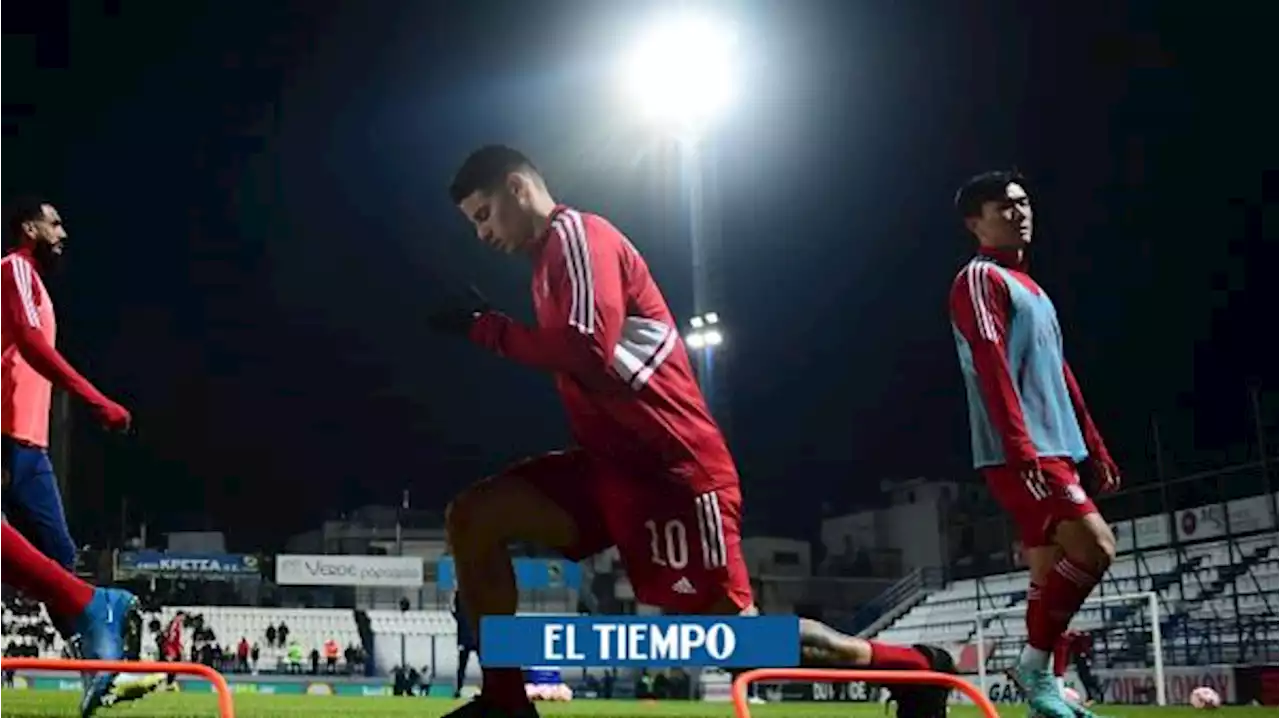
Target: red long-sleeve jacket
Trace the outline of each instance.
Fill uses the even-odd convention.
[[[500,355],[554,374],[558,392],[567,411],[574,439],[587,451],[636,473],[652,471],[655,475],[690,474],[679,469],[700,466],[699,490],[711,490],[737,481],[737,473],[721,433],[704,401],[676,323],[644,260],[627,238],[604,218],[563,206],[557,207],[535,253],[532,290],[537,326],[526,326],[498,312],[483,313],[472,327],[471,339]]]

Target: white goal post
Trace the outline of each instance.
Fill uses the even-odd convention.
[[[1149,617],[1153,651],[1153,661],[1154,679],[1157,705],[1166,706],[1166,692],[1163,653],[1163,638],[1161,633],[1159,599],[1155,592],[1141,592],[1111,596],[1106,595],[1088,598],[1081,607],[1110,603],[1133,603],[1144,600]],[[1019,615],[1025,613],[1026,604],[1009,608],[978,610],[975,617],[976,630],[975,635],[978,669],[979,687],[985,695],[987,689],[986,651],[984,623],[990,618],[1006,615]]]

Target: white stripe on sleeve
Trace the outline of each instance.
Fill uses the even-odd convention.
[[[999,341],[999,334],[994,317],[990,309],[990,300],[987,282],[989,269],[984,263],[976,262],[971,262],[965,271],[979,333],[982,338],[994,342]]]
[[[39,313],[34,300],[34,283],[32,273],[32,268],[28,261],[16,255],[9,263],[23,309],[29,325],[34,328],[41,328]]]
[[[580,214],[572,210],[565,210],[553,221],[553,227],[560,240],[570,286],[570,303],[568,324],[585,334],[593,334],[595,321],[595,301],[590,252],[587,242],[585,228]]]

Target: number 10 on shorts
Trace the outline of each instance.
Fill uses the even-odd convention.
[[[651,519],[644,524],[649,540],[651,562],[657,566],[678,570],[686,568],[689,562],[689,532],[684,521],[678,517],[663,521]],[[723,524],[718,497],[714,491],[697,496],[695,503],[696,509],[695,513],[705,568],[717,568],[726,566],[727,562]]]
[[[667,521],[659,527],[658,521],[652,520],[645,521],[645,527],[649,533],[652,562],[657,565],[677,570],[684,569],[688,563],[688,551],[687,532],[682,521],[678,519],[672,519]]]

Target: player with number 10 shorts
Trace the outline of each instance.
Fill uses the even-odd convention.
[[[569,516],[577,528],[575,541],[558,549],[567,558],[580,561],[616,545],[638,601],[681,614],[702,614],[713,607],[743,609],[752,605],[752,593],[740,543],[741,497],[736,474],[726,473],[718,480],[697,466],[661,468],[640,475],[579,449],[537,457],[509,468],[502,475],[528,482]]]
[[[737,470],[723,437],[704,401],[675,321],[645,261],[627,238],[605,218],[555,202],[533,163],[512,148],[491,146],[473,152],[456,175],[450,195],[485,244],[530,261],[535,325],[522,324],[490,308],[482,297],[444,308],[429,319],[436,329],[461,335],[500,356],[551,374],[565,409],[576,448],[526,460],[472,486],[451,502],[446,521],[463,605],[473,624],[482,616],[514,614],[518,595],[506,546],[516,541],[540,544],[577,560],[617,546],[638,600],[676,614],[751,615],[756,612],[740,540],[742,501]],[[843,635],[815,621],[800,620],[801,654],[808,665],[953,671],[951,656],[937,648],[887,645]],[[520,670],[485,666],[480,697],[450,714],[451,718],[527,718],[538,714],[527,698]],[[899,686],[894,694],[903,718],[944,718],[948,690],[931,686]]]

